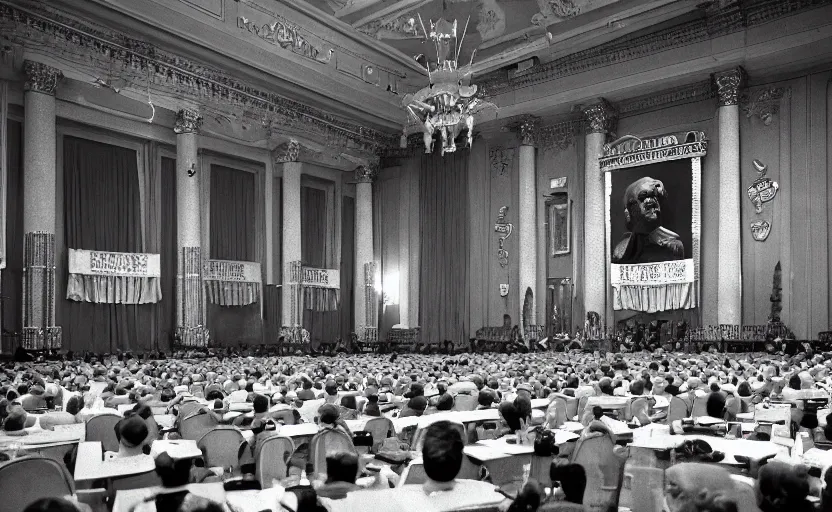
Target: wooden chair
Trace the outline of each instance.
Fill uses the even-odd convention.
[[[246,441],[239,430],[235,428],[227,426],[221,426],[213,429],[203,435],[197,443],[198,448],[203,452],[206,467],[212,467],[235,468],[239,466],[240,446]]]
[[[215,418],[207,414],[197,413],[186,417],[179,423],[179,433],[182,438],[188,440],[193,440],[198,441],[208,432],[218,426]]]
[[[421,452],[424,441],[424,437],[427,427],[427,426],[417,429],[411,444],[411,451]],[[457,422],[450,422],[459,432],[464,444],[467,444],[468,437],[464,424]]]
[[[123,417],[113,414],[101,414],[92,417],[87,420],[85,424],[85,441],[100,441],[104,451],[118,451],[119,447],[119,442],[116,436],[115,429],[116,425]]]
[[[609,436],[599,433],[595,433],[578,440],[570,462],[580,464],[585,470],[587,481],[584,497],[584,503],[588,510],[606,510],[610,505],[617,504],[620,489],[623,466],[623,462],[613,451],[614,445]]]
[[[454,404],[451,410],[454,411],[472,411],[477,409],[478,403],[478,397],[473,395],[463,394],[459,394],[454,397]]]
[[[288,472],[288,463],[295,450],[295,445],[291,438],[283,436],[274,435],[258,442],[255,452],[256,472],[255,474],[263,489],[271,488],[273,484],[273,480],[280,480],[286,477]]]
[[[680,396],[674,396],[670,399],[668,411],[667,422],[669,424],[673,422],[690,416],[690,405],[685,399]]]
[[[315,475],[326,475],[326,457],[332,454],[344,452],[350,452],[359,455],[351,438],[345,433],[339,430],[333,429],[326,429],[316,434],[312,439],[309,446],[309,459],[313,465],[313,471]]]
[[[43,498],[56,498],[74,494],[75,488],[73,480],[67,469],[59,462],[48,458],[37,456],[26,456],[7,462],[0,467],[0,512],[20,512],[33,502]]]
[[[382,444],[386,438],[395,436],[395,429],[391,419],[384,417],[376,417],[368,420],[364,426],[363,430],[370,433],[373,438],[373,447],[372,451],[375,453]]]
[[[704,416],[707,416],[707,395],[703,396],[698,396],[694,399],[690,414],[692,418],[696,418]]]
[[[546,410],[546,420],[544,424],[545,428],[554,429],[559,428],[567,421],[571,419],[568,413],[567,401],[565,397],[557,395],[554,395],[549,404]]]

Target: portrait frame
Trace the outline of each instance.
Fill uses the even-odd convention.
[[[664,309],[655,311],[640,309],[616,308],[615,293],[612,280],[612,250],[614,241],[612,240],[613,172],[677,160],[690,160],[691,208],[691,224],[690,228],[691,240],[690,256],[693,264],[693,305],[687,309],[699,308],[701,293],[700,264],[701,226],[701,187],[702,159],[707,153],[708,142],[703,131],[688,131],[654,136],[640,137],[632,135],[626,135],[610,143],[604,145],[603,154],[599,161],[600,171],[604,174],[605,194],[605,249],[606,263],[608,270],[607,277],[608,311],[625,310],[653,313],[666,310]]]

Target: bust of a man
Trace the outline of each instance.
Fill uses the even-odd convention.
[[[667,197],[667,192],[662,182],[649,177],[643,177],[630,184],[624,192],[624,202],[625,224],[628,230],[615,247],[612,254],[612,262],[619,264],[651,263],[663,261],[684,259],[685,255],[684,246],[678,235],[662,226],[662,205]]]

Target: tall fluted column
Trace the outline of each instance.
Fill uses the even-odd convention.
[[[193,347],[202,348],[208,346],[209,338],[205,320],[205,304],[202,278],[204,257],[201,246],[202,233],[201,180],[198,157],[198,132],[202,122],[202,118],[197,110],[183,109],[177,112],[174,125],[177,147],[176,174],[178,251],[177,262],[177,330],[175,346],[180,347]]]
[[[282,212],[282,260],[283,264],[282,297],[282,326],[292,332],[303,324],[302,314],[300,282],[300,268],[302,256],[301,249],[302,232],[301,221],[301,185],[302,163],[297,161],[300,147],[296,141],[290,141],[285,151],[276,157],[275,164],[283,164],[282,197],[283,201]]]
[[[519,291],[521,300],[520,307],[520,323],[524,328],[537,323],[536,316],[536,303],[539,298],[533,295],[530,307],[530,317],[526,319],[522,316],[524,309],[527,290],[531,290],[532,294],[536,294],[537,258],[537,242],[536,238],[537,224],[536,165],[534,139],[537,126],[535,118],[529,117],[522,121],[519,128],[520,132],[521,144],[519,150],[519,202],[518,215],[519,231],[518,235],[519,241]]]
[[[742,291],[741,254],[741,215],[740,208],[741,192],[739,155],[740,151],[738,97],[744,77],[743,68],[737,68],[714,74],[714,79],[718,96],[720,189],[719,198],[719,230],[718,247],[719,251],[718,276],[718,323],[723,324],[741,324]]]
[[[599,103],[585,108],[584,113],[586,123],[585,154],[584,238],[584,264],[583,281],[584,307],[586,312],[597,312],[603,320],[606,314],[607,274],[605,219],[605,182],[603,174],[600,170],[599,159],[602,155],[607,135],[614,131],[616,120],[615,111],[609,103],[602,99]]]
[[[44,64],[26,60],[24,64],[25,79],[24,90],[24,168],[23,181],[24,219],[23,325],[22,342],[25,349],[36,350],[62,348],[61,327],[55,326],[55,300],[56,290],[55,267],[56,192],[56,121],[55,90],[63,76],[61,71]]]
[[[377,176],[378,170],[375,165],[362,165],[356,169],[355,174],[356,179],[355,224],[355,262],[356,266],[354,278],[355,286],[355,331],[361,340],[365,340],[377,333],[377,294],[375,288],[375,268],[373,242],[373,226],[372,183]]]

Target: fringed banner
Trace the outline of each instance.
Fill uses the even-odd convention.
[[[160,255],[141,253],[122,253],[99,251],[68,249],[69,273],[66,298],[70,300],[97,303],[128,304],[142,304],[155,303],[161,301],[160,274]]]
[[[611,282],[613,289],[613,305],[615,310],[630,310],[651,313],[669,310],[696,308],[698,301],[698,293],[695,276],[694,263],[693,259],[690,259],[641,264],[611,264]]]
[[[305,287],[311,287],[337,289],[340,288],[340,271],[333,269],[321,269],[306,267],[302,268],[301,284]]]
[[[207,260],[204,265],[203,276],[207,297],[209,302],[223,306],[246,306],[260,301],[262,276],[260,263],[243,261]]]

